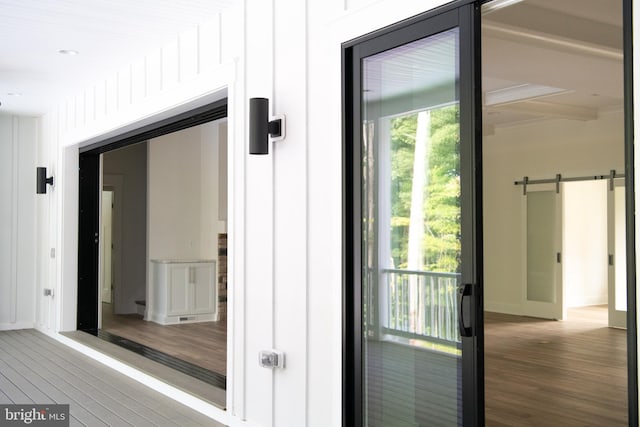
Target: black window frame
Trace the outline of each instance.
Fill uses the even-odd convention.
[[[460,28],[460,102],[470,106],[461,113],[461,140],[469,140],[461,148],[461,172],[470,177],[462,187],[462,209],[469,213],[463,220],[463,251],[463,259],[474,259],[473,268],[463,269],[463,283],[472,283],[470,313],[473,336],[462,340],[463,357],[462,368],[463,381],[469,385],[462,390],[464,426],[480,425],[477,420],[484,420],[484,388],[482,282],[482,201],[481,131],[480,16],[480,2],[471,0],[459,0],[342,44],[343,189],[343,360],[343,399],[342,403],[343,427],[363,426],[362,323],[362,294],[360,273],[360,243],[361,239],[360,133],[354,118],[360,116],[360,83],[360,66],[355,65],[360,58],[455,27]]]

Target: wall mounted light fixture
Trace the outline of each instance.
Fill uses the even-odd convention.
[[[54,177],[47,177],[46,167],[37,167],[37,180],[36,178],[37,186],[37,194],[46,194],[46,185],[48,184],[53,186],[54,181]]]
[[[250,108],[249,127],[250,147],[250,154],[268,154],[269,150],[269,136],[273,142],[284,139],[285,133],[285,119],[284,115],[276,116],[273,120],[269,120],[269,102],[267,98],[251,98],[249,108]]]

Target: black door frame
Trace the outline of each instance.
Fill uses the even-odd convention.
[[[354,100],[360,100],[359,88],[352,84],[358,77],[353,71],[354,48],[358,43],[391,33],[399,29],[425,20],[470,2],[460,1],[433,10],[343,44],[342,49],[343,185],[343,310],[343,400],[343,426],[362,426],[362,358],[361,289],[353,284],[360,283],[359,260],[360,229],[359,218],[354,215],[360,211],[360,192],[353,184],[359,180],[359,150],[351,141],[358,141],[358,130],[354,124],[354,117],[359,116],[359,106]],[[633,12],[633,0],[623,0],[624,109],[626,206],[627,318],[627,354],[628,420],[630,426],[638,426],[638,381],[636,261],[634,155]],[[472,63],[476,77],[475,95],[479,97],[481,93],[480,23],[477,15],[471,26],[476,45]],[[483,348],[482,289],[480,280],[477,288],[476,301],[479,308],[474,317],[479,338],[477,342],[477,368],[483,369]],[[473,410],[477,417],[475,424],[484,426],[484,392],[482,384],[477,384],[472,391],[477,397],[478,407]],[[476,149],[477,183],[481,183],[481,132]],[[493,0],[478,0],[477,5],[487,3]],[[481,263],[478,274],[482,275]],[[478,231],[482,232],[482,221]],[[482,260],[481,244],[479,255]],[[476,129],[476,135],[482,130]]]
[[[480,425],[478,420],[484,420],[484,396],[482,270],[482,215],[481,120],[480,3],[472,0],[460,0],[342,44],[343,155],[343,427],[363,426],[362,322],[361,255],[361,199],[360,158],[361,127],[356,124],[361,122],[361,87],[360,62],[361,58],[458,26],[460,33],[460,68],[459,97],[461,106],[460,117],[460,139],[467,142],[461,145],[461,175],[469,178],[462,180],[461,201],[463,213],[462,234],[463,283],[472,284],[469,310],[471,337],[462,337],[462,379],[463,421],[465,426]]]
[[[625,133],[624,149],[625,163],[626,241],[627,284],[627,342],[628,416],[629,426],[638,426],[638,391],[637,310],[636,267],[635,196],[634,139],[634,106],[633,99],[634,95],[633,72],[633,0],[623,0],[623,37],[624,121]]]
[[[98,310],[99,280],[98,276],[99,254],[98,246],[100,238],[99,229],[100,161],[100,155],[106,152],[138,143],[170,133],[227,117],[227,97],[214,102],[148,125],[115,137],[109,138],[79,149],[79,197],[78,240],[78,278],[77,301],[77,329],[94,334],[98,333]]]

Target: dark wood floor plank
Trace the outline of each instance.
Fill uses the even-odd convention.
[[[156,362],[136,353],[114,344],[101,339],[93,335],[79,331],[62,333],[63,335],[123,363],[175,387],[210,403],[222,409],[226,407],[226,391],[215,387],[202,381],[197,380],[193,377]]]
[[[226,321],[189,323],[173,325],[160,325],[156,323],[143,320],[142,316],[134,314],[120,315],[112,315],[110,304],[102,303],[102,329],[112,334],[120,336],[168,354],[220,374],[226,375],[227,336],[227,326]]]
[[[626,331],[606,327],[606,307],[598,306],[570,310],[568,321],[552,321],[493,313],[485,313],[485,369],[486,425],[495,427],[512,426],[627,426],[627,414]]]

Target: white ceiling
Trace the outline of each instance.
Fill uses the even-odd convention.
[[[0,0],[0,113],[39,115],[49,110],[61,100],[77,91],[77,87],[91,84],[131,61],[170,41],[196,24],[213,19],[237,0]],[[483,16],[483,88],[485,92],[517,86],[526,83],[565,89],[561,94],[486,108],[484,121],[488,128],[550,117],[562,117],[585,120],[604,111],[622,108],[622,0],[524,0],[518,3]],[[62,48],[79,50],[80,55],[66,56],[58,53]],[[8,96],[19,92],[23,96]]]
[[[518,101],[485,107],[483,121],[486,133],[491,133],[495,127],[504,126],[550,118],[563,118],[577,120],[590,120],[605,112],[621,110],[623,106],[623,63],[622,0],[525,0],[516,4],[484,15],[482,20],[483,74],[483,90],[485,95],[493,91],[527,84],[563,89],[557,94],[524,99]]]
[[[0,0],[0,113],[39,115],[48,111],[62,99],[76,92],[78,86],[91,84],[103,76],[165,44],[195,25],[212,20],[237,0]],[[61,49],[79,50],[79,55],[71,56],[58,54]],[[9,93],[20,93],[22,96],[10,96]]]

